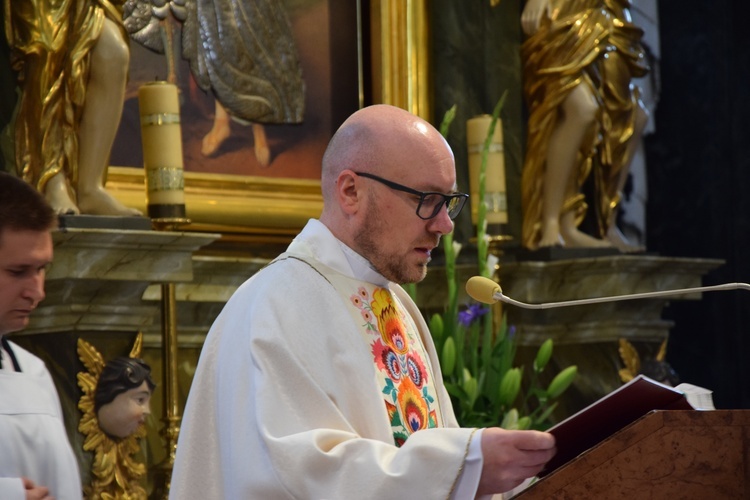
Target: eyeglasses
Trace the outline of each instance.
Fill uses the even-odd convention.
[[[450,219],[455,219],[459,214],[468,198],[467,194],[462,193],[446,194],[438,192],[423,192],[402,185],[369,173],[353,172],[357,175],[371,179],[381,183],[392,189],[408,193],[419,197],[419,202],[417,206],[416,212],[419,217],[424,220],[428,220],[437,216],[443,206],[446,206]]]

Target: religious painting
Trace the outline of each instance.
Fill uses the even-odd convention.
[[[187,0],[181,8],[175,1],[158,10],[147,0],[129,0],[125,5],[125,23],[130,33],[131,61],[125,108],[110,160],[110,165],[142,168],[143,160],[138,103],[138,88],[154,80],[170,81],[180,89],[184,168],[187,173],[250,176],[319,180],[320,164],[327,142],[342,120],[359,107],[358,15],[356,2],[341,0]]]

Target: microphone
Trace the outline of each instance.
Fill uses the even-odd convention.
[[[708,286],[629,294],[614,296],[534,304],[517,301],[503,294],[500,285],[488,278],[480,276],[474,276],[466,282],[466,291],[473,299],[486,304],[492,304],[499,301],[525,309],[544,309],[611,302],[638,299],[652,298],[702,292],[740,289],[750,290],[750,284],[744,283],[730,283]]]

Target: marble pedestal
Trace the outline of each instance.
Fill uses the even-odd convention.
[[[193,281],[193,253],[216,239],[219,235],[190,233],[128,230],[66,228],[53,233],[54,260],[48,272],[45,287],[47,296],[32,316],[30,326],[20,334],[29,335],[52,332],[91,331],[138,331],[158,321],[160,314],[158,304],[143,301],[142,297],[149,284],[186,282]]]
[[[545,262],[525,261],[501,265],[499,271],[499,278],[504,294],[519,301],[531,303],[542,303],[699,287],[703,276],[723,263],[721,260],[672,258],[650,256],[619,255],[614,256]],[[508,306],[509,317],[523,335],[523,343],[538,345],[549,337],[559,344],[616,341],[620,338],[660,342],[667,338],[671,323],[660,318],[663,308],[672,300],[700,300],[701,293],[689,294],[539,310],[532,310]]]

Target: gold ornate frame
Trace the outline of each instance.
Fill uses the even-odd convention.
[[[184,230],[244,234],[283,239],[292,237],[302,228],[308,219],[319,216],[323,206],[319,181],[303,179],[259,177],[185,172],[185,201],[191,222]],[[364,81],[365,65],[371,65],[372,83],[372,102],[396,105],[431,120],[431,88],[429,84],[429,29],[427,0],[357,0],[357,20],[359,100],[360,107],[365,104]],[[146,212],[144,173],[142,169],[112,166],[108,172],[107,190],[126,205]],[[366,41],[363,26],[369,25],[370,39]]]

